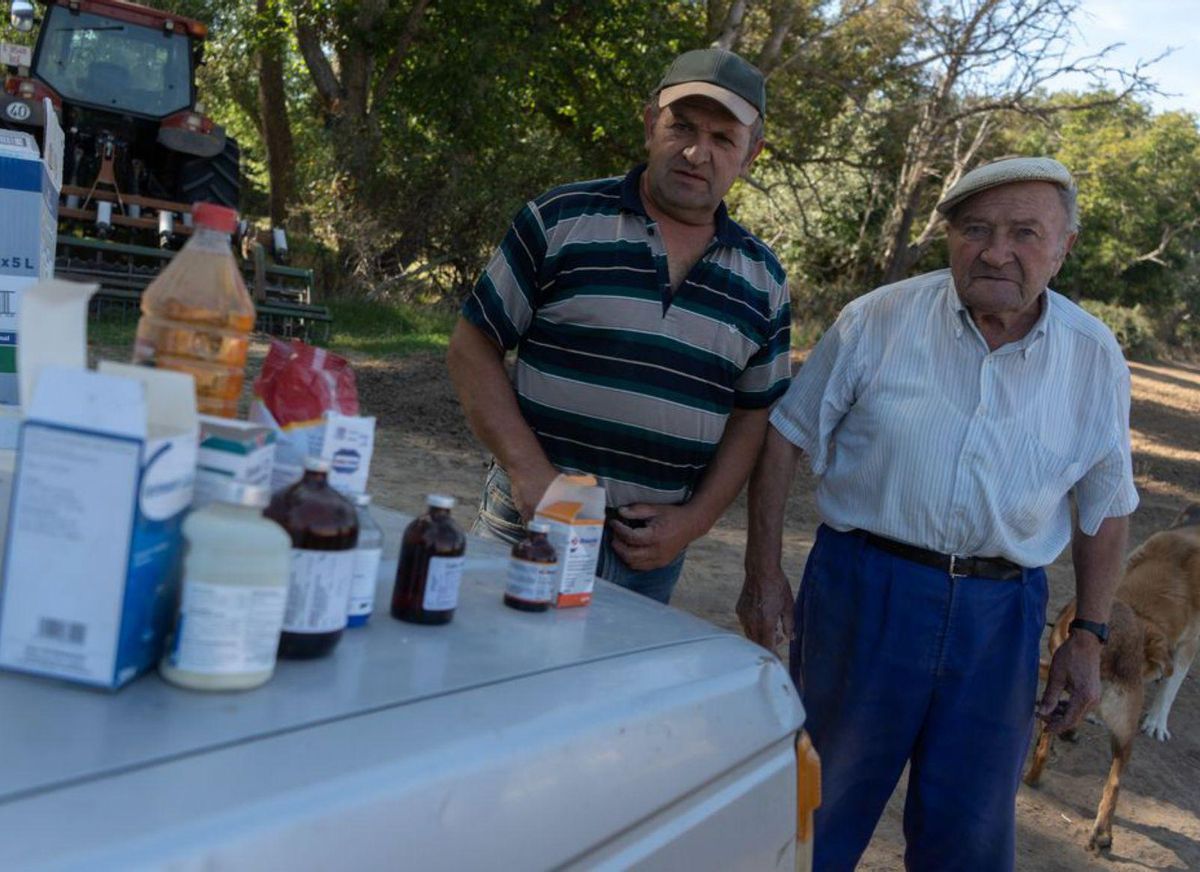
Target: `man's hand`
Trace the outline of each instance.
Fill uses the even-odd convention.
[[[736,606],[736,612],[747,639],[773,651],[782,641],[790,641],[794,635],[793,612],[794,599],[792,589],[781,567],[776,565],[765,570],[747,568],[744,584]]]
[[[527,471],[509,473],[513,501],[525,523],[532,519],[540,501],[558,473],[552,465],[545,463]]]
[[[610,521],[613,551],[634,571],[645,571],[660,568],[669,564],[696,538],[703,534],[704,530],[698,531],[689,506],[634,504],[620,509],[620,517]],[[645,526],[634,527],[622,522],[621,518],[643,522]]]
[[[1100,641],[1090,633],[1085,631],[1071,634],[1053,655],[1045,690],[1035,713],[1046,722],[1046,730],[1057,735],[1074,728],[1088,711],[1099,701],[1101,692],[1100,671]],[[1060,703],[1059,698],[1065,690],[1069,697]]]

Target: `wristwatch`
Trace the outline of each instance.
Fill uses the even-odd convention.
[[[1107,644],[1109,633],[1109,629],[1108,624],[1076,618],[1069,623],[1069,630],[1081,629],[1089,632],[1095,635],[1099,640],[1101,644]]]

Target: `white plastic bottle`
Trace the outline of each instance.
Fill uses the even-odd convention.
[[[218,495],[217,501],[191,513],[182,525],[186,544],[179,615],[167,652],[160,664],[160,674],[171,683],[197,690],[237,690],[258,687],[273,675],[288,590],[291,550],[291,539],[282,527],[261,514],[271,495],[266,487],[230,483]]]

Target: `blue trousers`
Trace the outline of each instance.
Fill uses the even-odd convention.
[[[670,564],[653,570],[637,571],[630,568],[614,551],[611,544],[611,532],[606,524],[602,538],[596,576],[667,605],[681,573],[686,552],[681,552]],[[511,483],[503,468],[493,461],[486,478],[478,516],[471,532],[510,543],[514,543],[524,536],[524,524],[511,496]]]
[[[796,636],[791,649],[791,672],[805,704],[808,731],[822,762],[822,804],[816,813],[814,871],[854,870],[905,766],[910,765],[904,820],[906,868],[918,870],[1012,870],[1015,862],[1015,795],[1031,735],[1038,680],[1039,644],[1045,618],[1047,587],[1044,569],[1027,570],[1020,580],[1002,581],[971,577],[959,578],[892,555],[868,544],[863,537],[821,526],[807,564],[795,607]]]

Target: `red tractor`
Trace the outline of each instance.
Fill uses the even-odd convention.
[[[191,230],[191,204],[210,201],[237,209],[240,189],[238,144],[203,111],[196,94],[195,73],[202,61],[207,27],[202,22],[121,0],[38,0],[44,8],[34,48],[0,44],[0,65],[8,69],[0,99],[0,126],[25,130],[42,139],[44,97],[50,100],[65,135],[62,197],[58,211],[61,224],[56,269],[58,276],[100,282],[97,304],[131,305]],[[263,235],[247,234],[245,221],[239,241],[246,252],[245,271],[259,307],[260,327],[275,333],[329,323],[327,309],[311,305],[311,270],[286,267],[288,241],[281,227]],[[33,31],[36,10],[31,0],[11,0],[11,22],[16,31]]]
[[[7,77],[0,101],[0,118],[6,126],[35,131],[43,125],[42,97],[51,99],[65,133],[63,218],[95,222],[97,234],[104,237],[116,226],[157,233],[164,245],[176,234],[175,216],[190,224],[190,204],[204,200],[237,208],[239,192],[239,156],[237,143],[204,114],[196,98],[195,71],[200,63],[207,29],[203,23],[120,0],[42,0],[46,7],[34,50],[5,47],[17,71]],[[18,30],[32,30],[34,9],[29,0],[13,0],[12,21]]]

